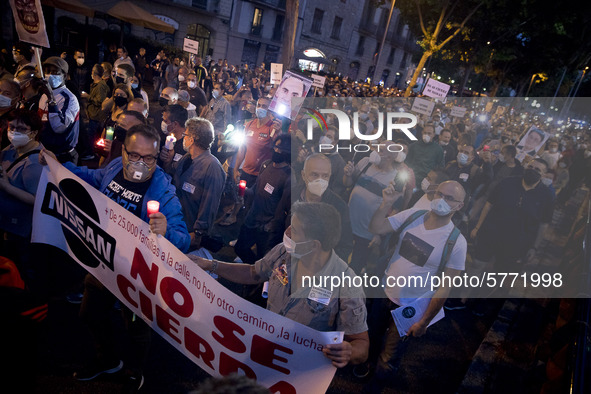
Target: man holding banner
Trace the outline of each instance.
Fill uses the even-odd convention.
[[[181,206],[169,178],[160,167],[156,165],[160,140],[159,134],[151,126],[135,125],[128,130],[122,150],[122,157],[114,160],[103,169],[93,170],[83,167],[77,167],[71,163],[66,163],[66,168],[122,206],[131,213],[149,223],[152,232],[166,238],[180,250],[187,251],[190,239],[181,211]],[[85,320],[94,337],[98,357],[85,368],[73,374],[75,378],[82,381],[91,380],[104,373],[114,373],[122,369],[123,364],[116,349],[116,343],[110,321],[110,312],[115,302],[115,298],[98,279],[88,273],[85,279],[85,290],[79,315]],[[131,341],[131,353],[126,370],[126,383],[137,389],[143,384],[142,366],[147,353],[151,335],[151,329],[128,309],[123,306],[122,313]],[[159,202],[159,212],[149,214],[147,205],[150,200]],[[54,153],[44,150],[40,159],[41,163],[46,164],[45,155],[56,159]]]
[[[332,361],[333,366],[340,368],[345,367],[348,363],[357,364],[364,362],[368,357],[369,342],[366,319],[365,295],[360,287],[346,286],[342,283],[333,288],[331,283],[316,287],[318,279],[348,277],[352,279],[356,276],[343,260],[338,257],[333,249],[340,241],[340,215],[334,207],[325,203],[308,203],[298,202],[293,205],[291,226],[285,232],[283,241],[253,265],[229,263],[205,259],[192,255],[188,256],[202,268],[234,282],[244,284],[258,284],[269,281],[267,309],[281,315],[320,331],[344,331],[344,339],[343,343],[326,345],[321,351]]]

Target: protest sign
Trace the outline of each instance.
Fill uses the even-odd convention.
[[[413,112],[415,112],[423,115],[430,116],[434,108],[435,104],[434,102],[426,99],[418,98],[418,97],[414,99],[413,104],[411,110]]]
[[[532,126],[517,145],[518,157],[517,155],[518,160],[526,155],[529,155],[535,157],[537,151],[541,149],[549,137],[549,135],[536,127]]]
[[[19,37],[19,40],[35,45],[49,48],[50,46],[48,40],[43,12],[41,6],[40,0],[10,0],[10,5],[12,10],[15,23],[15,27]]]
[[[187,39],[189,38],[184,38],[183,45],[183,50],[190,53],[198,55],[199,42],[195,40]]]
[[[323,88],[325,83],[326,77],[324,77],[314,74],[312,74],[313,80],[312,86],[318,88]]]
[[[100,281],[123,303],[174,347],[211,375],[222,376],[238,372],[255,379],[273,392],[292,393],[322,393],[327,390],[336,369],[322,352],[323,346],[329,343],[340,343],[343,339],[343,332],[320,332],[247,302],[225,288],[173,246],[166,238],[151,233],[149,225],[77,177],[56,161],[48,158],[48,165],[42,172],[34,208],[32,241],[53,245],[67,252],[77,262]]]
[[[292,99],[306,97],[312,84],[312,79],[299,75],[290,71],[286,71],[281,82],[276,91],[269,106],[269,109],[279,115],[288,117],[293,120],[299,111],[301,106],[301,102],[292,103]]]
[[[429,78],[425,87],[423,91],[423,95],[434,98],[443,99],[447,96],[450,87],[451,86],[433,79]]]
[[[466,108],[458,106],[453,106],[450,112],[450,116],[455,117],[464,117],[464,116],[466,112]]]
[[[271,63],[270,83],[274,85],[277,84],[281,83],[282,75],[283,64],[275,63]]]

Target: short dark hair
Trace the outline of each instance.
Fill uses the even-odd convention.
[[[132,66],[128,64],[124,63],[117,65],[117,68],[119,68],[125,71],[128,77],[130,77],[134,76],[135,72],[135,68]]]
[[[170,115],[169,119],[173,122],[178,122],[182,127],[186,123],[188,118],[188,114],[187,110],[178,104],[173,104],[165,106],[164,112],[168,112]]]
[[[513,145],[505,145],[500,149],[503,150],[513,158],[517,155],[517,150],[515,146]]]
[[[209,120],[199,117],[194,117],[189,119],[185,122],[185,126],[190,134],[194,135],[196,137],[195,144],[202,149],[209,150],[214,140],[214,129],[212,124]]]
[[[440,131],[440,135],[444,133],[445,132],[446,132],[450,133],[451,136],[451,131],[452,130],[445,128]]]
[[[534,161],[536,161],[544,165],[546,169],[546,171],[550,168],[547,162],[543,159],[538,157],[539,158],[535,158]]]
[[[340,213],[331,205],[321,202],[317,203],[305,202],[296,202],[292,207],[292,217],[297,216],[302,225],[304,233],[309,240],[317,240],[321,243],[323,251],[330,251],[339,243],[341,235],[341,220]]]
[[[92,69],[92,72],[94,72],[100,77],[102,77],[105,71],[101,64],[95,64]]]
[[[31,111],[24,109],[15,109],[8,114],[7,118],[8,122],[15,120],[24,124],[31,128],[31,131],[37,131],[37,134],[34,140],[38,140],[41,131],[43,127],[43,123],[37,111]]]
[[[123,115],[130,116],[132,116],[145,125],[147,124],[147,121],[143,114],[137,111],[125,110],[118,115],[118,118]]]
[[[13,46],[13,49],[17,51],[22,55],[24,56],[26,60],[30,62],[32,59],[33,53],[30,45],[26,43],[21,41],[22,42],[19,42]]]
[[[144,138],[155,141],[157,146],[161,145],[160,144],[160,134],[151,126],[142,124],[140,125],[136,125],[131,127],[127,132],[124,144],[128,145],[130,139],[133,135],[138,134],[143,136]]]

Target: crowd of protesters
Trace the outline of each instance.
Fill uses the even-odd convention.
[[[275,92],[267,65],[229,65],[228,61],[171,56],[162,50],[151,60],[143,48],[133,57],[124,46],[114,47],[102,63],[87,64],[82,50],[35,60],[30,46],[19,42],[12,49],[12,57],[0,56],[1,205],[2,255],[14,261],[30,291],[38,292],[40,265],[48,264],[30,246],[33,209],[38,182],[48,156],[55,159],[117,203],[150,224],[152,231],[166,237],[183,253],[213,247],[212,227],[239,224],[239,238],[231,243],[241,264],[191,257],[202,267],[243,285],[240,296],[317,329],[346,331],[344,344],[326,348],[325,353],[339,368],[353,362],[356,376],[365,377],[375,368],[374,385],[383,385],[395,375],[396,346],[400,336],[388,311],[422,295],[385,291],[382,302],[366,302],[363,291],[340,301],[336,294],[330,304],[300,305],[289,310],[280,302],[290,296],[277,273],[282,270],[289,277],[291,270],[279,264],[285,252],[302,262],[297,275],[344,271],[349,275],[409,275],[413,273],[477,271],[493,261],[500,271],[516,271],[540,248],[555,205],[564,204],[580,185],[591,185],[591,136],[588,127],[573,123],[558,130],[535,115],[508,110],[484,115],[483,108],[469,108],[465,116],[452,118],[449,105],[438,103],[430,117],[421,115],[411,131],[416,141],[399,132],[391,141],[381,137],[370,150],[351,149],[364,141],[351,132],[352,139],[339,141],[336,115],[326,115],[327,127],[307,140],[308,116],[300,114],[292,120],[268,109]],[[323,88],[310,90],[318,108],[330,108],[358,114],[360,134],[373,134],[383,112],[410,112],[412,103],[401,97],[402,91],[329,75]],[[116,300],[95,277],[86,275],[83,294],[70,294],[70,301],[82,302],[81,313],[94,335],[98,355],[88,367],[74,374],[78,380],[91,380],[103,373],[115,373],[124,367],[113,341],[108,315]],[[143,384],[142,364],[149,347],[150,328],[122,307],[134,352],[125,363],[127,381],[137,389]],[[443,290],[429,304],[424,318],[408,335],[422,336],[450,293]],[[518,145],[532,125],[551,134],[541,150],[529,151]],[[475,315],[483,315],[482,303],[448,298],[446,309],[472,308]],[[162,212],[147,215],[147,200],[161,200]],[[270,280],[269,300],[260,297],[262,281]],[[405,239],[422,245],[413,258]],[[451,239],[452,252],[441,251]],[[243,195],[240,184],[247,185]]]

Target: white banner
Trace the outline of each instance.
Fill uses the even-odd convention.
[[[222,286],[163,237],[150,233],[149,225],[117,204],[73,174],[60,164],[48,158],[49,164],[43,171],[36,196],[33,224],[33,241],[54,245],[69,253],[76,261],[98,279],[120,300],[173,346],[212,376],[224,376],[237,371],[255,379],[275,393],[324,393],[332,380],[336,369],[322,352],[323,345],[343,341],[343,332],[320,332],[245,301]]]
[[[326,77],[321,76],[314,74],[312,74],[313,80],[312,86],[318,88],[323,88],[325,84]]]
[[[455,117],[464,117],[464,116],[466,112],[466,108],[464,107],[456,106],[451,107],[450,116]]]
[[[270,83],[274,85],[276,84],[280,84],[281,83],[283,68],[283,64],[275,63],[271,63],[270,67],[271,65],[270,71],[271,69],[270,78]]]
[[[194,54],[198,54],[199,41],[188,39],[189,38],[184,38],[183,45],[183,50],[190,53]]]
[[[433,79],[429,78],[425,87],[423,91],[423,95],[430,97],[442,99],[446,97],[449,90],[451,86]]]
[[[414,99],[411,111],[414,112],[428,116],[430,116],[434,108],[435,104],[434,102],[426,99],[418,98],[418,97]]]
[[[40,0],[10,0],[10,4],[15,22],[15,26],[20,40],[31,44],[48,48],[50,47],[46,30],[43,12],[41,6]]]

